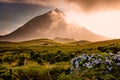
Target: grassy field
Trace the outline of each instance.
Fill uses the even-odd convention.
[[[92,80],[96,78],[91,78],[87,77],[87,75],[90,73],[82,75],[86,77],[83,79],[81,77],[77,78],[79,77],[76,78],[76,74],[70,74],[70,61],[74,58],[84,53],[89,54],[94,54],[92,53],[98,54],[105,53],[109,53],[118,54],[116,53],[120,51],[120,40],[118,39],[114,40],[102,41],[98,42],[80,41],[69,43],[64,44],[56,42],[57,41],[46,39],[37,39],[39,40],[35,40],[20,42],[0,42],[0,80],[76,80]],[[116,71],[116,75],[107,76],[111,79],[104,79],[106,80],[118,80],[120,79],[119,74],[120,71]],[[118,76],[117,79],[114,79],[112,78]],[[94,75],[91,76],[94,77]],[[103,75],[100,76],[103,77]],[[81,73],[83,73],[82,71]]]

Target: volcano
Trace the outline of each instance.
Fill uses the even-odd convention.
[[[75,24],[69,23],[67,22],[65,14],[60,10],[58,9],[54,10],[52,10],[42,15],[36,17],[29,21],[25,24],[9,34],[2,36],[0,36],[0,41],[23,41],[35,39],[45,38],[52,39],[56,37],[67,38],[73,39],[76,40],[82,40],[95,41],[99,41],[106,40],[107,38],[103,36],[96,34],[90,31],[84,27],[76,24],[74,23]]]

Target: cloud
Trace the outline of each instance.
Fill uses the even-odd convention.
[[[1,32],[0,30],[0,36],[2,33],[5,34],[6,30],[10,32],[16,29],[27,22],[34,17],[39,15],[43,14],[49,10],[53,9],[54,8],[50,7],[39,5],[24,3],[7,2],[6,0],[5,0],[6,2],[0,2],[0,12],[1,10],[0,15],[0,29],[4,30]]]
[[[69,2],[66,0],[0,0],[0,2],[13,3],[20,3],[29,4],[40,5],[52,7],[59,8],[66,8],[72,5],[69,5]]]
[[[48,5],[52,3],[55,3],[56,2],[56,0],[53,0],[51,1],[51,0],[0,0],[0,2],[6,2],[6,3],[25,3],[25,4],[36,4],[36,5],[40,5],[42,4],[45,5],[48,4]],[[61,0],[59,0],[58,2],[61,1]],[[62,0],[63,1],[63,0]]]
[[[40,5],[49,6],[57,8],[68,9],[73,9],[74,10],[75,9],[86,12],[98,11],[105,10],[111,10],[109,9],[114,10],[120,9],[120,0],[0,0],[0,2],[4,2],[15,3],[22,3],[33,4]]]
[[[85,12],[96,11],[107,10],[111,9],[112,10],[120,9],[120,0],[66,0],[70,3],[75,3],[78,7],[79,9],[85,11]]]

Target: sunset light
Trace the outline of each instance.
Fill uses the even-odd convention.
[[[120,11],[105,11],[98,13],[89,14],[85,14],[81,12],[82,13],[78,12],[69,12],[69,10],[67,14],[66,12],[68,18],[72,21],[70,22],[75,22],[80,25],[81,25],[94,32],[95,33],[103,35],[108,37],[115,38],[120,38],[120,21],[119,23],[120,19]]]

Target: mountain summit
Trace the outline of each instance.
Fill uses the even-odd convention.
[[[81,40],[98,41],[108,39],[104,37],[91,32],[92,31],[87,30],[86,28],[82,27],[79,25],[71,24],[66,22],[66,17],[65,15],[61,10],[57,9],[56,10],[52,10],[42,15],[36,17],[31,20],[16,30],[9,34],[2,36],[0,36],[0,41],[23,41],[35,39],[44,38],[56,38],[54,37],[68,38],[77,40]]]
[[[55,15],[64,15],[65,17],[65,15],[61,10],[57,9],[53,10],[52,10],[46,13],[46,14],[50,15],[48,14]]]

